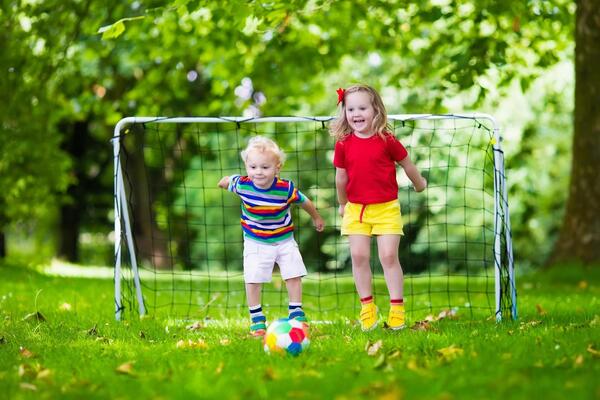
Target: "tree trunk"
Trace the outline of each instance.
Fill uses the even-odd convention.
[[[568,199],[564,218],[558,241],[555,246],[550,263],[574,261],[600,264],[600,69],[597,64],[600,59],[600,0],[577,0],[575,39],[575,93],[574,134],[572,152],[572,168]]]
[[[131,188],[133,193],[129,194],[134,198],[133,207],[129,209],[132,220],[132,229],[137,251],[138,259],[148,260],[156,269],[165,269],[174,267],[167,248],[167,239],[156,223],[156,216],[152,206],[154,201],[152,197],[154,191],[148,189],[151,184],[160,187],[161,176],[148,176],[144,162],[143,139],[140,133],[135,133],[133,148],[129,148],[129,159],[126,164],[127,170],[126,172],[133,183]]]
[[[4,259],[6,256],[6,242],[5,235],[3,231],[0,231],[0,260]]]
[[[81,225],[81,219],[87,196],[85,188],[85,172],[83,169],[86,148],[89,144],[89,125],[88,121],[78,121],[63,127],[65,134],[65,140],[62,145],[63,149],[68,153],[73,161],[72,173],[77,180],[67,188],[67,197],[61,206],[60,211],[59,241],[57,253],[58,257],[74,263],[79,262],[79,237]]]
[[[60,209],[60,218],[58,256],[59,257],[73,263],[79,262],[79,244],[80,222],[81,207],[79,201],[75,200],[71,203],[62,205]],[[67,193],[69,196],[73,196],[73,192],[70,187]]]

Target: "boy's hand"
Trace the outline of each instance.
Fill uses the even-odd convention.
[[[338,208],[338,211],[339,215],[343,217],[345,209],[345,204],[340,204]]]
[[[315,227],[316,231],[321,232],[324,230],[324,221],[320,215],[318,216],[319,217],[313,218],[313,223]]]
[[[427,186],[427,180],[423,177],[421,177],[421,181],[419,185],[414,185],[415,191],[418,192],[422,192]]]
[[[218,184],[218,187],[225,189],[227,189],[229,184],[229,176],[226,176],[222,177]]]

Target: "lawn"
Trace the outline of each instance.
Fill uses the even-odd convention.
[[[380,330],[363,334],[354,323],[312,324],[310,349],[298,357],[268,355],[263,352],[261,342],[247,337],[245,320],[236,319],[197,323],[152,317],[115,322],[114,318],[113,283],[111,279],[49,276],[23,266],[5,263],[0,265],[0,398],[119,398],[318,399],[427,399],[502,398],[587,399],[600,397],[600,268],[565,266],[517,278],[519,320],[500,323],[485,318],[474,320],[458,315],[425,323],[412,320],[409,328],[399,332]]]

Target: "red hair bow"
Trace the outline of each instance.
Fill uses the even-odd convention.
[[[340,88],[336,90],[336,91],[338,95],[338,100],[337,105],[339,105],[342,101],[343,103],[345,93],[345,89],[341,88]]]

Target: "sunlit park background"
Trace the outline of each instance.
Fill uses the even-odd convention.
[[[600,0],[504,1],[295,0],[251,1],[201,1],[26,0],[1,2],[0,15],[0,398],[143,398],[533,398],[600,398],[600,173]],[[115,320],[113,269],[115,257],[113,130],[118,121],[127,116],[235,116],[242,117],[336,115],[337,88],[360,82],[374,86],[381,93],[389,114],[487,113],[498,121],[502,137],[517,294],[518,318],[497,323],[493,317],[463,315],[452,310],[413,318],[403,332],[362,334],[352,318],[314,325],[311,350],[297,358],[274,358],[263,354],[260,344],[247,338],[243,306],[237,318],[181,320],[165,314]],[[148,221],[152,234],[161,235],[161,215],[169,215],[178,205],[164,200]],[[324,174],[334,141],[316,128],[321,145]],[[237,286],[234,303],[243,305],[239,279],[218,289],[221,297]],[[324,249],[312,245],[302,253],[309,259]],[[217,154],[219,143],[195,150]],[[352,282],[341,280],[335,284],[352,292]],[[174,154],[180,150],[173,143],[163,151]],[[317,236],[312,232],[304,241],[313,244]],[[172,156],[165,168],[178,161]]]

